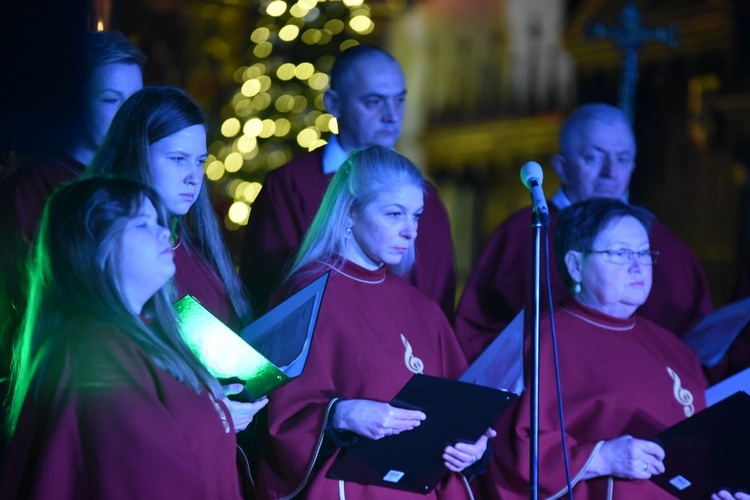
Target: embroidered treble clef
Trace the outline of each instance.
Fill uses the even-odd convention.
[[[682,387],[680,378],[673,369],[667,366],[667,371],[673,380],[674,381],[673,392],[675,399],[684,406],[684,412],[687,417],[693,416],[695,410],[693,403],[694,401],[694,397],[690,391]]]
[[[413,355],[412,351],[412,347],[403,334],[401,334],[401,338],[403,343],[405,347],[405,353],[404,358],[406,366],[410,371],[416,374],[422,374],[424,369],[424,365],[421,359]]]

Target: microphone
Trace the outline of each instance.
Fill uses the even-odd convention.
[[[520,176],[523,184],[529,189],[532,201],[532,207],[537,216],[539,221],[545,226],[549,225],[550,219],[547,203],[542,187],[543,173],[542,167],[536,162],[530,161],[523,165],[520,172]]]

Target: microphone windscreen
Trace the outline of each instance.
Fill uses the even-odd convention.
[[[522,182],[527,188],[531,189],[530,182],[532,179],[536,179],[539,185],[541,185],[543,180],[543,170],[541,166],[536,162],[531,161],[526,163],[522,166],[520,171],[520,175]]]

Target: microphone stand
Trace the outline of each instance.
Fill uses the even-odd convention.
[[[540,329],[540,281],[541,275],[540,271],[541,253],[541,230],[543,226],[547,228],[549,224],[549,214],[543,212],[541,218],[535,209],[532,216],[533,271],[532,284],[533,295],[532,306],[532,357],[531,390],[532,403],[531,407],[530,476],[530,500],[538,500],[539,468],[539,388],[540,366],[540,343],[539,339]]]

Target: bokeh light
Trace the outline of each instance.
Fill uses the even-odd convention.
[[[275,0],[271,2],[266,6],[266,14],[273,17],[278,17],[282,15],[286,12],[287,6],[286,2],[282,0]]]
[[[229,219],[236,224],[242,225],[246,225],[249,217],[250,211],[250,206],[243,202],[237,201],[232,204],[229,209],[228,214]]]
[[[242,167],[244,161],[242,156],[237,152],[233,152],[228,155],[224,161],[224,166],[227,172],[233,173],[239,171]]]
[[[261,0],[259,8],[261,15],[249,35],[250,46],[241,65],[224,73],[226,79],[236,85],[234,93],[227,101],[216,124],[215,141],[210,144],[205,169],[207,179],[220,186],[220,191],[229,198],[229,209],[221,215],[226,229],[237,230],[246,224],[267,172],[287,163],[298,155],[326,144],[326,134],[338,132],[337,120],[325,109],[324,94],[329,84],[329,73],[335,59],[342,51],[359,44],[375,28],[366,0]],[[229,36],[216,35],[200,48],[215,56],[230,58]]]
[[[359,15],[352,18],[349,22],[350,27],[356,32],[361,34],[365,34],[369,33],[374,29],[374,25],[370,18],[364,15]]]
[[[306,80],[310,78],[314,74],[315,68],[311,63],[307,62],[302,62],[304,63],[299,64],[294,71],[294,76],[301,80]]]
[[[241,126],[240,121],[235,117],[225,120],[221,127],[221,131],[222,135],[228,138],[233,137],[239,133]]]
[[[244,134],[253,137],[259,136],[262,130],[263,126],[262,121],[258,118],[252,118],[247,121],[243,127]]]
[[[284,41],[288,42],[294,40],[298,35],[300,30],[297,26],[289,24],[283,27],[279,32],[279,38]]]
[[[247,80],[242,86],[241,89],[241,94],[247,97],[252,97],[256,95],[260,92],[261,88],[260,82],[256,79]]]
[[[213,181],[217,181],[222,178],[225,172],[224,164],[220,160],[216,160],[207,164],[206,169],[206,176],[209,180]]]

